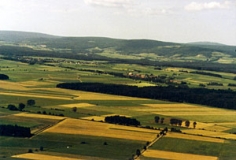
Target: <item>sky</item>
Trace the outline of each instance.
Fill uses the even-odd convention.
[[[236,45],[236,0],[0,0],[0,30],[9,30],[20,31],[37,32],[61,36],[65,36],[82,37],[86,36],[105,37],[124,39],[149,39],[172,42],[177,42],[181,43],[205,41],[216,42],[231,45]]]

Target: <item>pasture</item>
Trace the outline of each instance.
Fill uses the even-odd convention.
[[[179,136],[174,136],[174,135],[170,137],[168,137],[168,136],[161,139],[154,144],[151,149],[157,151],[161,150],[162,151],[174,152],[181,153],[184,155],[183,153],[189,154],[200,155],[215,157],[215,158],[231,160],[235,159],[236,153],[235,155],[234,148],[236,144],[235,141],[231,141],[225,140],[225,142],[214,141],[206,141],[203,139],[194,138],[192,139],[187,138],[189,139],[180,138]],[[185,137],[184,134],[183,137]]]

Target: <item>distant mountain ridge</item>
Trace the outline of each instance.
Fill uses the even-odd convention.
[[[30,32],[6,31],[0,31],[0,41],[11,43],[15,43],[16,47],[20,50],[21,44],[35,46],[46,46],[50,50],[54,52],[59,49],[61,53],[66,50],[66,53],[78,54],[96,54],[100,56],[104,56],[98,54],[103,53],[117,53],[123,55],[137,55],[145,53],[146,54],[155,54],[155,55],[168,57],[173,56],[204,56],[210,58],[214,52],[226,54],[231,56],[236,57],[235,46],[229,46],[221,44],[209,42],[202,42],[188,43],[184,44],[182,43],[166,42],[154,40],[140,39],[133,39],[129,40],[108,38],[102,37],[70,37],[54,36],[46,34]],[[5,51],[10,49],[5,47],[4,50]],[[1,54],[1,47],[0,52]]]
[[[226,46],[226,44],[219,43],[215,42],[201,41],[199,42],[191,42],[186,44],[195,45],[219,45]]]
[[[33,32],[29,32],[15,31],[0,31],[0,41],[5,41],[16,42],[20,42],[25,40],[29,40],[43,38],[59,38],[59,36],[54,36],[47,34]]]

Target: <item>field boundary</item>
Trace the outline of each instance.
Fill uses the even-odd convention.
[[[148,150],[149,146],[150,147],[164,136],[165,135],[160,134],[162,135],[160,135],[157,137],[151,142],[149,142],[151,143],[146,146],[146,149],[142,149],[140,152],[141,154],[140,155],[136,155],[135,154],[134,159],[138,159],[144,152]]]
[[[68,118],[63,118],[65,119],[60,120],[57,122],[53,124],[47,125],[41,128],[33,133],[33,136],[30,137],[31,140],[34,136],[35,137],[47,129],[48,129],[60,123],[66,119]]]

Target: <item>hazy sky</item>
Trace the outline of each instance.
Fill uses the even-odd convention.
[[[136,39],[152,39],[164,41],[181,42],[207,41],[218,42],[232,45],[236,45],[236,0],[149,0],[0,0],[0,30],[11,30],[37,32],[63,36],[98,36],[115,38]]]

